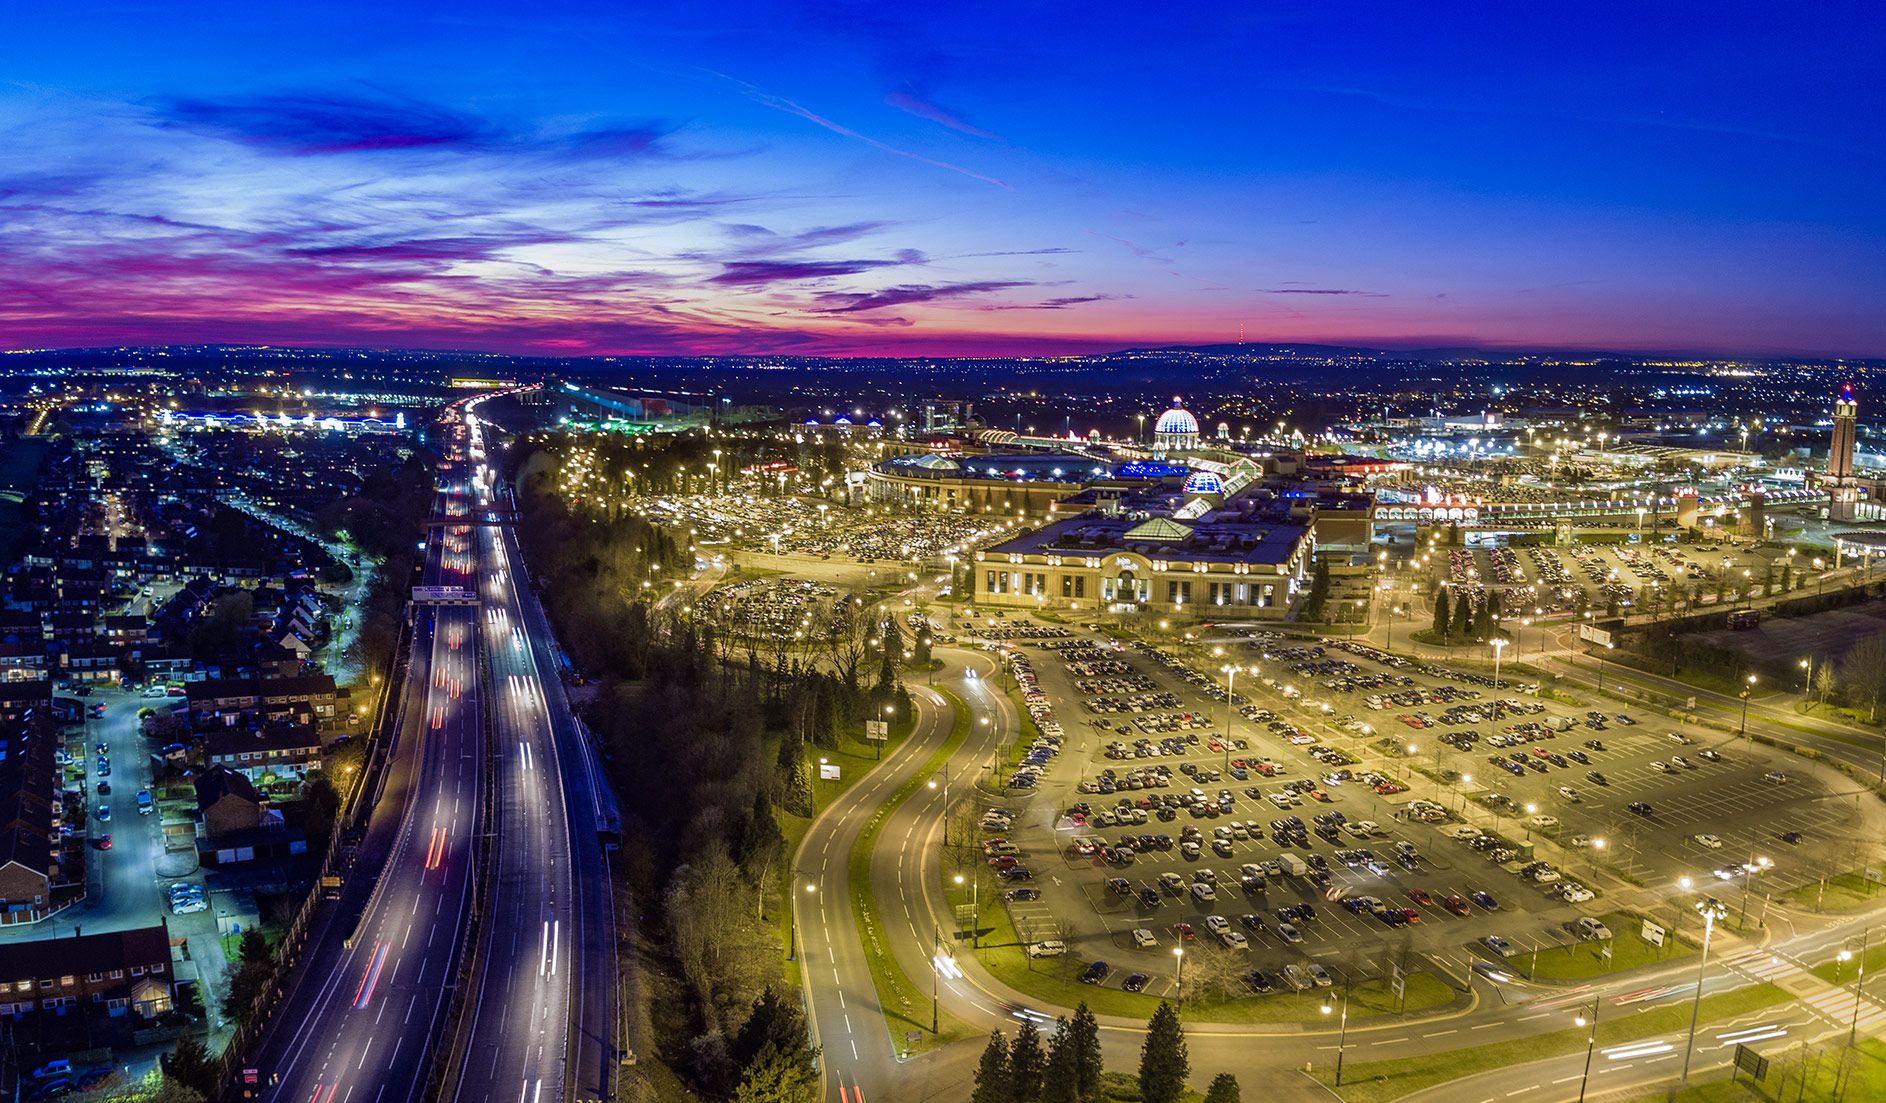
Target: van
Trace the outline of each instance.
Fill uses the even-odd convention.
[[[1203,903],[1216,902],[1216,889],[1212,884],[1201,882],[1194,882],[1191,887],[1191,893],[1195,901]]]

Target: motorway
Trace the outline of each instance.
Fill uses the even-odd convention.
[[[319,1103],[418,1099],[431,1068],[431,1040],[455,987],[452,974],[469,909],[482,770],[477,611],[469,606],[417,606],[412,651],[395,745],[390,749],[375,813],[357,851],[367,863],[385,857],[377,879],[368,868],[357,872],[324,934],[296,975],[259,1062],[265,1073],[280,1078],[271,1098]],[[474,576],[472,538],[468,525],[429,530],[423,580],[430,585],[471,586]],[[438,513],[462,517],[467,506],[462,493],[442,488]],[[361,907],[357,925],[348,920]]]
[[[481,636],[492,715],[497,846],[485,941],[471,1012],[471,1032],[452,1099],[470,1103],[604,1098],[613,1069],[615,1033],[614,929],[606,871],[596,834],[595,773],[563,692],[555,642],[537,600],[516,583],[521,560],[511,526],[486,524],[478,529]],[[475,415],[469,415],[471,461],[484,456]],[[480,506],[491,504],[480,482]]]

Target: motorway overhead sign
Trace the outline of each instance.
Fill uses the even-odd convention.
[[[411,601],[418,604],[459,604],[474,605],[479,602],[475,593],[467,588],[454,586],[413,586],[411,594]]]

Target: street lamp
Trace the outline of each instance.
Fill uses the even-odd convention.
[[[1864,979],[1865,955],[1870,933],[1870,927],[1863,930],[1860,953],[1858,958],[1854,992],[1855,998],[1853,1017],[1850,1024],[1849,1047],[1853,1047],[1857,1031],[1857,1021],[1861,1004],[1861,991]],[[1849,955],[1843,950],[1839,956],[1845,960]]]
[[[1229,772],[1229,752],[1232,735],[1233,688],[1236,674],[1246,670],[1240,665],[1224,665],[1220,670],[1227,675],[1227,692],[1225,712],[1225,730],[1223,747],[1225,760],[1225,770]]]
[[[1604,669],[1604,664],[1608,657],[1608,651],[1614,649],[1614,644],[1607,642],[1599,653],[1600,657],[1600,662],[1597,679],[1596,692],[1602,695],[1602,680]]]
[[[979,879],[971,879],[970,884],[972,895],[972,949],[979,948]],[[965,875],[958,874],[953,877],[956,884],[963,885],[965,881]]]
[[[1175,983],[1175,998],[1179,1003],[1183,1004],[1183,970],[1184,952],[1182,947],[1175,946],[1172,951],[1175,957],[1176,978]]]
[[[1346,1026],[1348,1005],[1350,989],[1346,983],[1340,1014],[1340,1020],[1338,1054],[1335,1081],[1335,1087],[1341,1087],[1343,1062],[1346,1045]],[[1333,1009],[1330,1004],[1324,1003],[1319,1010],[1325,1015],[1331,1014]]]
[[[1714,921],[1726,917],[1726,909],[1716,898],[1706,898],[1697,902],[1695,908],[1705,921],[1705,937],[1700,958],[1688,1042],[1685,1049],[1684,1063],[1680,1083],[1686,1085],[1693,1051],[1703,984],[1703,978]]]
[[[1581,1027],[1589,1027],[1587,1058],[1581,1078],[1581,1086],[1579,1096],[1579,1103],[1583,1103],[1585,1096],[1596,1037],[1598,1016],[1602,1001],[1601,996],[1594,999],[1589,1022],[1583,1013],[1575,1017],[1575,1023]]]
[[[1460,779],[1461,783],[1461,787],[1456,792],[1460,799],[1457,803],[1457,812],[1464,811],[1465,787],[1471,785],[1472,781],[1472,775],[1468,774],[1463,774]]]
[[[796,960],[796,899],[789,904],[788,913],[788,931],[789,949],[788,960]],[[816,884],[807,884],[804,890],[809,894],[816,893]]]
[[[1501,683],[1499,674],[1503,648],[1507,645],[1507,641],[1503,639],[1494,639],[1491,644],[1495,650],[1496,658],[1496,671],[1493,689],[1496,694],[1494,706],[1496,722],[1500,717],[1502,713],[1500,699],[1497,695],[1501,687]]]
[[[1746,932],[1746,914],[1752,883],[1753,876],[1770,868],[1773,863],[1765,857],[1760,857],[1743,865],[1745,887],[1739,920],[1742,930]]]
[[[1753,743],[1747,736],[1746,722],[1749,699],[1757,679],[1757,675],[1751,674],[1746,678],[1747,684],[1742,690],[1740,695],[1742,699],[1741,724],[1739,733],[1745,737],[1745,743]]]
[[[949,845],[949,785],[948,762],[946,761],[942,790],[943,794],[943,817],[944,823],[943,842],[945,846]],[[927,783],[930,790],[936,790],[939,786],[934,778]]]

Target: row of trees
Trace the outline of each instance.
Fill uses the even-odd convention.
[[[1432,630],[1433,641],[1437,643],[1463,643],[1490,639],[1500,632],[1497,622],[1502,613],[1502,597],[1499,591],[1485,589],[1482,600],[1475,602],[1473,593],[1463,587],[1455,589],[1455,600],[1450,603],[1446,587],[1435,594]]]
[[[1023,1022],[1011,1044],[1000,1030],[991,1035],[977,1069],[971,1103],[1098,1103],[1112,1093],[1103,1090],[1110,1075],[1103,1071],[1097,1021],[1083,1002],[1071,1020],[1059,1018],[1045,1045],[1033,1022]],[[1137,1077],[1138,1097],[1143,1103],[1178,1103],[1188,1095],[1189,1053],[1182,1026],[1171,1004],[1162,1000],[1148,1023]],[[1228,1073],[1217,1075],[1204,1097],[1204,1103],[1239,1103],[1241,1096],[1237,1078]]]
[[[806,1049],[803,1014],[772,990],[783,983],[776,923],[785,841],[776,810],[812,813],[809,747],[837,747],[841,731],[889,708],[907,718],[910,705],[887,654],[873,668],[866,649],[835,653],[728,647],[714,628],[656,600],[664,586],[642,584],[689,565],[684,537],[632,516],[611,517],[561,497],[551,476],[556,459],[540,454],[523,460],[519,497],[526,562],[571,659],[598,684],[584,712],[623,804],[621,868],[635,899],[659,903],[642,911],[638,934],[644,967],[640,973],[659,1053],[702,1095],[714,1099],[809,1101],[817,1083],[799,1072]],[[761,1008],[781,1059],[758,1060],[759,1049],[741,1042]]]

